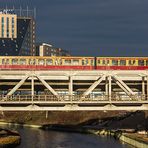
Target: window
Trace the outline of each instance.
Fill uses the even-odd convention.
[[[12,17],[12,38],[14,38],[14,17]]]
[[[30,59],[29,62],[30,65],[35,65],[35,59]]]
[[[44,60],[38,60],[38,64],[40,65],[44,65]]]
[[[46,59],[46,65],[52,65],[53,64],[53,60],[52,59],[48,59],[47,61]]]
[[[120,66],[126,66],[126,60],[120,60]]]
[[[7,37],[9,37],[9,18],[7,16]]]
[[[65,60],[65,65],[71,65],[71,60]]]
[[[102,65],[106,65],[106,61],[104,60],[102,60]]]
[[[144,60],[138,60],[138,66],[144,66]]]
[[[106,60],[102,60],[102,65],[107,65],[105,66],[109,65],[109,60],[105,59]]]
[[[128,64],[131,65],[135,65],[136,61],[134,60],[129,60]]]
[[[73,65],[79,65],[79,60],[73,60]]]
[[[101,63],[101,61],[99,60],[97,60],[97,64],[100,65]]]
[[[2,20],[2,24],[0,25],[2,25],[1,27],[1,31],[2,35],[1,33],[2,37],[4,37],[4,17],[2,17],[1,22]]]
[[[114,66],[118,66],[118,60],[112,60],[112,65]]]
[[[148,66],[148,60],[146,60],[146,66]]]
[[[5,64],[5,59],[2,59],[2,64]]]
[[[92,60],[87,59],[83,59],[82,61],[82,65],[88,65],[92,64]],[[90,60],[90,64],[89,62]]]
[[[2,17],[2,24],[4,24],[4,17]]]
[[[26,59],[20,59],[20,65],[26,65]]]
[[[91,60],[91,64],[93,67],[94,63],[94,60]]]
[[[12,65],[17,65],[18,63],[18,59],[12,59]]]
[[[9,59],[6,59],[5,64],[9,64]]]

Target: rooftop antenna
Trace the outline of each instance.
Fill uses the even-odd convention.
[[[28,12],[29,10],[27,5],[27,7],[27,18],[28,16]]]
[[[8,9],[6,4],[5,14],[6,13],[7,15],[7,9]]]
[[[34,7],[34,19],[36,19],[36,7]]]
[[[20,5],[20,17],[22,14],[22,9]]]

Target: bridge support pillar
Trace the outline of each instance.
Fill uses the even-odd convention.
[[[32,75],[31,80],[31,90],[32,100],[33,102],[34,92],[34,77]]]
[[[109,76],[109,101],[111,101],[111,97],[112,93],[111,91],[112,89],[111,80],[111,76]]]
[[[71,75],[69,78],[69,95],[73,95],[73,80]]]
[[[48,111],[46,111],[46,120],[48,117]]]
[[[147,78],[147,98],[146,98],[148,101],[148,75]]]
[[[142,95],[145,96],[145,77],[142,77]]]
[[[34,77],[32,77],[31,82],[31,93],[33,97],[34,95]]]

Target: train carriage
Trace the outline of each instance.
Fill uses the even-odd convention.
[[[53,57],[55,56],[49,57],[29,57],[20,56],[18,57],[6,57],[2,56],[4,57],[0,57],[0,69],[9,69],[7,70],[15,69],[22,70],[20,69],[31,70],[67,70],[93,70],[94,68],[95,58],[93,57]]]
[[[96,60],[96,69],[99,70],[111,70],[109,69],[114,70],[143,70],[148,69],[148,57],[97,57]]]

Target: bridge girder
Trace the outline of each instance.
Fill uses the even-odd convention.
[[[135,95],[135,91],[134,89],[130,87],[137,86],[134,82],[138,83],[138,89],[140,88],[141,93],[144,97],[145,100],[148,100],[148,72],[146,71],[115,71],[105,70],[103,71],[32,71],[0,71],[0,82],[4,83],[6,81],[10,80],[16,84],[7,94],[7,96],[11,96],[26,82],[31,81],[30,85],[31,95],[34,96],[35,94],[35,87],[38,87],[35,82],[42,84],[47,88],[47,90],[51,92],[54,96],[58,96],[59,97],[57,90],[62,88],[59,87],[62,85],[57,85],[57,86],[56,90],[53,86],[53,85],[49,84],[50,80],[53,84],[56,80],[55,85],[62,82],[65,87],[66,85],[69,96],[73,96],[74,95],[74,91],[81,89],[83,89],[82,94],[85,98],[95,90],[96,91],[105,93],[111,103],[113,96],[112,98],[113,93],[113,89],[114,90],[119,87],[120,88],[130,97]],[[83,83],[82,84],[79,87],[79,83]],[[83,85],[84,82],[87,85]],[[81,107],[78,107],[78,111],[79,109]],[[3,86],[1,85],[0,85],[1,88]],[[63,80],[64,82],[65,80],[65,86]],[[102,108],[100,109],[104,109],[106,108]],[[118,109],[120,110],[119,106]]]

